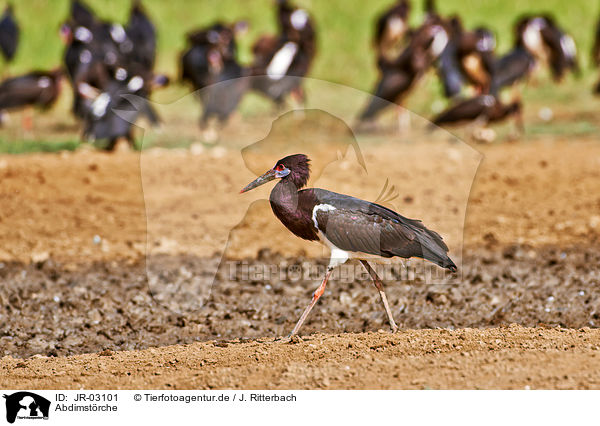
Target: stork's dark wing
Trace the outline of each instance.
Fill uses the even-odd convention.
[[[466,120],[474,120],[481,116],[485,115],[487,109],[492,106],[496,102],[493,96],[489,95],[481,95],[460,102],[450,107],[435,117],[432,121],[435,125],[441,125],[449,123],[455,123]]]
[[[0,20],[0,49],[6,60],[12,60],[17,50],[19,39],[19,27],[12,13],[12,11],[9,7]]]
[[[319,228],[335,246],[347,251],[366,253],[386,257],[398,256],[406,258],[418,255],[422,253],[415,233],[406,227],[387,219],[383,219],[379,216],[356,211],[341,209],[337,209],[333,211],[318,210],[315,215]]]
[[[556,26],[548,26],[541,29],[542,40],[550,51],[550,68],[555,79],[558,80],[562,77],[567,67],[567,60],[561,44],[561,39],[563,34]]]
[[[189,81],[193,85],[195,90],[198,90],[210,84],[210,77],[208,59],[207,61],[208,49],[206,46],[194,45],[182,54],[181,59],[181,81]]]
[[[379,80],[369,103],[365,109],[361,114],[360,119],[365,120],[371,119],[383,109],[389,106],[391,102],[397,102],[402,95],[408,91],[415,79],[415,75],[408,73],[401,69],[386,68],[382,70],[382,74]]]
[[[401,94],[408,90],[413,81],[411,75],[401,70],[394,70],[394,71],[384,73],[376,89],[374,95],[379,98],[392,102],[396,101]]]
[[[392,11],[387,11],[378,18],[376,23],[375,38],[375,44],[376,46],[380,45],[381,42],[383,38],[386,28],[388,20],[391,17]]]
[[[139,2],[135,2],[131,11],[128,25],[126,31],[134,46],[133,53],[135,59],[145,66],[150,71],[154,66],[156,50],[156,31],[152,22],[146,14]]]
[[[40,79],[30,76],[24,76],[5,81],[0,87],[0,109],[5,109],[14,108],[35,103],[43,100],[42,96],[45,92],[44,88],[39,85],[38,80]]]
[[[87,27],[93,27],[96,23],[96,19],[93,12],[83,3],[80,1],[76,0],[71,2],[71,17],[76,25]]]
[[[336,247],[347,251],[360,252],[388,257],[397,256],[405,258],[414,257],[421,257],[445,268],[456,269],[455,265],[447,255],[448,248],[439,234],[426,228],[420,221],[407,218],[383,206],[349,196],[320,189],[312,189],[317,201],[315,217],[319,228]]]
[[[446,97],[453,97],[459,94],[464,83],[457,54],[457,46],[454,40],[451,39],[446,46],[440,55],[438,63],[438,73],[440,76],[444,89],[444,93]]]
[[[202,121],[204,122],[212,116],[216,116],[221,122],[225,121],[235,109],[241,100],[248,87],[248,80],[239,78],[242,74],[242,69],[236,64],[227,64],[222,74],[220,82],[204,89],[200,94],[203,104],[203,114]]]
[[[532,55],[523,48],[517,47],[502,57],[495,63],[491,87],[492,94],[497,94],[499,90],[504,87],[509,86],[521,79],[527,76],[534,63],[534,59]]]

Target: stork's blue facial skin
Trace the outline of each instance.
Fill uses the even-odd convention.
[[[279,170],[275,169],[275,177],[278,178],[282,178],[290,174],[290,169],[288,168],[284,168],[283,170]]]

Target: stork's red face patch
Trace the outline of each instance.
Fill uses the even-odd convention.
[[[280,163],[274,169],[276,179],[277,178],[283,178],[290,174],[290,169],[285,166],[284,164]]]

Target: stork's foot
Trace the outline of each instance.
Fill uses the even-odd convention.
[[[292,344],[297,344],[302,342],[303,340],[299,335],[295,334],[291,334],[284,339],[285,343]]]
[[[483,144],[487,144],[491,143],[495,141],[497,136],[495,130],[488,128],[480,128],[473,131],[472,137],[475,142]]]
[[[295,334],[290,334],[286,336],[281,336],[275,339],[276,342],[286,344],[297,344],[303,342],[303,340],[299,335]]]
[[[213,127],[209,127],[209,128],[203,130],[202,133],[202,137],[203,141],[207,144],[212,145],[216,144],[219,140],[219,135],[217,130]]]
[[[377,274],[374,269],[370,266],[368,262],[364,260],[359,260],[363,265],[370,275],[373,281],[373,283],[379,292],[380,298],[385,310],[392,333],[398,332],[398,327],[395,322],[392,314],[382,282]]]
[[[294,337],[298,332],[312,308],[323,294],[325,290],[326,285],[329,278],[333,269],[328,268],[328,270],[322,282],[318,288],[314,291],[311,301],[304,311],[302,315],[298,321],[296,325],[290,334],[290,338]]]

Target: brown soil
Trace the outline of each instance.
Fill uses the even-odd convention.
[[[202,257],[222,252],[229,239],[226,255],[233,258],[253,257],[265,246],[289,256],[305,253],[316,256],[324,254],[320,246],[291,236],[273,216],[267,203],[269,187],[240,196],[236,192],[255,176],[242,163],[239,151],[217,149],[193,156],[186,151],[150,151],[141,158],[138,152],[107,154],[83,150],[73,153],[0,156],[0,195],[2,202],[0,213],[0,260],[28,262],[49,257],[61,262],[78,264],[98,260],[137,259],[145,253],[147,232],[151,251],[174,254],[191,253]],[[442,153],[423,166],[407,160],[400,168],[392,163],[397,159],[385,154],[389,145],[371,147],[365,156],[371,171],[366,177],[357,163],[342,161],[326,169],[317,182],[318,186],[374,200],[388,177],[400,196],[391,205],[408,217],[417,217],[442,234],[453,252],[460,252],[460,246],[478,247],[487,243],[567,246],[579,243],[597,245],[600,232],[600,196],[597,190],[600,179],[600,146],[596,141],[556,142],[533,141],[528,143],[481,146],[483,158],[474,183],[471,169],[458,176],[452,175],[461,167],[452,167]],[[432,149],[426,145],[411,146],[410,154],[416,160]],[[94,244],[95,234],[102,238],[100,244]],[[380,168],[385,170],[384,177],[374,172]],[[144,188],[142,184],[140,162],[143,166]],[[148,206],[148,228],[144,201]]]
[[[242,267],[232,276],[228,265],[220,272],[205,299],[197,294],[187,295],[185,287],[177,292],[201,304],[174,303],[175,297],[164,300],[163,287],[179,281],[182,274],[200,275],[218,259],[200,259],[187,256],[163,256],[150,260],[164,272],[164,283],[154,282],[149,286],[142,264],[105,263],[99,262],[71,271],[51,260],[27,266],[13,263],[3,265],[0,274],[4,287],[0,300],[4,310],[1,322],[0,355],[27,357],[34,355],[61,356],[109,350],[129,350],[214,339],[256,338],[283,336],[290,332],[308,301],[326,264],[324,259],[288,258],[262,253],[260,259],[247,261],[248,269],[277,265],[297,266],[321,272],[308,277],[292,275],[250,279],[244,277]],[[596,265],[600,264],[600,252],[578,247],[563,251],[552,249],[538,250],[508,247],[500,251],[483,249],[467,255],[460,282],[449,274],[437,284],[426,284],[422,280],[402,281],[399,271],[386,278],[388,299],[396,320],[403,329],[488,327],[518,323],[524,326],[596,327],[600,321],[600,298]],[[310,315],[302,329],[303,334],[318,332],[366,332],[388,329],[387,320],[374,287],[364,273],[351,279],[334,273],[322,299]]]
[[[293,237],[276,221],[265,202],[268,188],[251,196],[232,196],[252,178],[236,150],[213,149],[194,156],[186,151],[157,151],[120,153],[111,155],[87,151],[0,157],[0,278],[4,289],[0,294],[1,354],[0,386],[5,388],[220,387],[257,388],[474,388],[598,388],[597,364],[600,336],[596,329],[573,330],[597,325],[600,316],[599,265],[600,203],[600,145],[592,141],[534,141],[478,147],[484,156],[469,197],[471,169],[458,174],[455,160],[436,155],[425,165],[415,160],[426,154],[428,146],[412,145],[401,168],[385,146],[374,145],[365,152],[368,176],[353,161],[343,160],[326,167],[315,185],[374,200],[388,177],[401,196],[391,204],[406,216],[419,218],[445,236],[455,258],[463,255],[460,279],[445,277],[440,285],[426,285],[418,281],[387,286],[394,314],[405,330],[396,335],[376,332],[387,327],[376,294],[368,282],[333,280],[303,329],[304,334],[353,332],[358,334],[311,335],[295,345],[271,340],[288,332],[308,300],[318,278],[235,281],[221,270],[200,309],[176,313],[160,289],[184,276],[215,272],[221,260],[242,259],[253,265],[324,264],[322,248]],[[166,272],[148,286],[144,267]],[[535,328],[505,327],[512,323]],[[387,170],[384,178],[372,170]],[[218,342],[191,343],[211,338]],[[475,330],[463,327],[497,327]]]
[[[213,341],[130,352],[103,352],[63,358],[37,357],[22,361],[6,357],[0,360],[0,385],[4,388],[98,389],[111,388],[213,389],[218,388],[264,389],[279,388],[375,389],[406,388],[426,389],[495,388],[519,389],[530,388],[600,388],[600,331],[587,328],[579,330],[524,328],[517,325],[486,330],[467,329],[455,330],[410,330],[392,334],[385,332],[332,335],[315,334],[294,342],[278,341],[269,338],[252,341]]]

